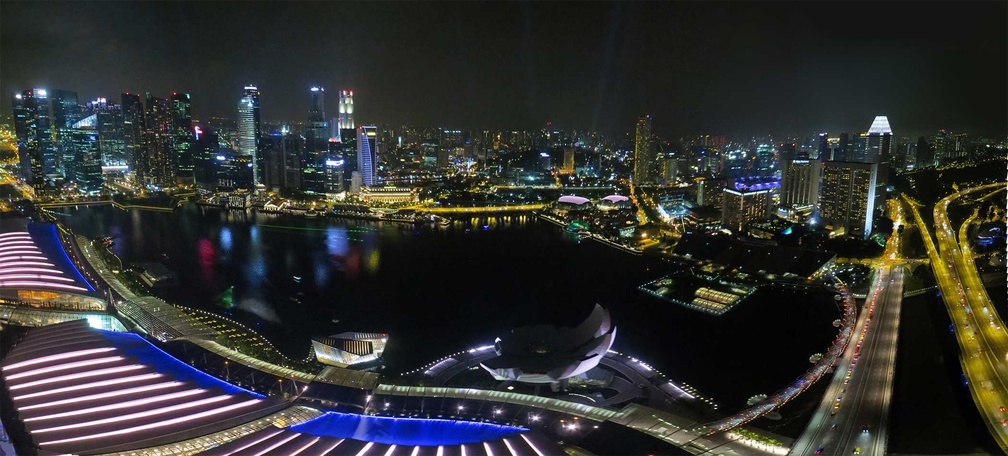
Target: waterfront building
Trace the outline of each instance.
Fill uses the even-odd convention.
[[[413,187],[377,186],[375,187],[363,187],[360,191],[360,197],[369,204],[378,205],[407,204],[415,204],[419,202],[419,188]]]
[[[260,149],[260,94],[256,85],[244,85],[244,91],[238,102],[238,138],[236,150],[239,154],[253,157],[253,179],[256,185],[264,184],[265,180],[263,175],[265,168],[265,158]]]
[[[655,184],[659,175],[655,144],[652,140],[652,118],[649,116],[638,117],[635,130],[634,157],[634,173],[633,180],[636,185],[642,185]]]
[[[770,189],[752,190],[747,189],[739,190],[724,187],[723,192],[721,226],[735,233],[741,232],[748,223],[765,219],[767,219],[770,200]]]
[[[312,338],[312,348],[317,360],[324,364],[340,367],[344,367],[362,364],[378,360],[382,355],[388,340],[388,334],[379,333],[345,332],[322,338]]]
[[[189,94],[176,92],[170,97],[171,107],[172,151],[173,155],[172,160],[177,181],[190,186],[194,183],[193,134],[191,108],[191,99]]]
[[[789,209],[814,208],[818,202],[819,187],[822,165],[821,160],[793,159],[782,162],[782,180],[780,198],[780,205]]]
[[[606,309],[596,304],[590,315],[575,328],[535,325],[517,328],[495,341],[494,350],[498,356],[481,363],[482,367],[492,374],[496,380],[509,380],[527,383],[554,383],[586,372],[597,366],[614,342],[616,330]]]
[[[23,179],[34,187],[36,194],[40,195],[45,189],[47,175],[55,171],[54,152],[52,148],[52,135],[49,119],[49,107],[45,89],[34,89],[15,94],[12,101],[14,124],[21,170]]]
[[[148,156],[148,169],[150,174],[146,184],[159,189],[173,187],[176,182],[175,167],[173,161],[174,156],[171,106],[169,100],[146,93],[145,128],[143,132],[144,142]]]
[[[340,157],[344,162],[343,168],[344,184],[345,189],[351,186],[352,173],[358,169],[357,148],[357,142],[356,129],[340,129],[340,135],[339,142],[336,147]]]
[[[124,145],[123,117],[122,106],[109,101],[105,98],[98,98],[89,103],[90,111],[96,115],[96,127],[98,135],[99,147],[102,157],[102,165],[107,166],[126,166]]]
[[[377,127],[373,126],[362,126],[357,129],[356,141],[357,143],[357,170],[360,172],[363,186],[373,186],[378,183],[376,173],[377,160],[379,144],[377,133]]]
[[[123,118],[123,132],[125,157],[127,165],[132,174],[134,184],[143,187],[149,174],[149,168],[147,148],[144,138],[145,123],[143,106],[139,94],[123,93],[121,97]]]
[[[325,118],[324,99],[325,92],[322,86],[312,86],[310,90],[310,102],[305,133],[305,147],[302,171],[302,190],[310,192],[323,193],[324,170],[323,169],[325,156],[329,148],[329,132],[328,123]]]
[[[55,144],[57,151],[55,156],[57,170],[67,179],[72,179],[75,174],[75,165],[73,148],[71,144],[71,125],[81,119],[81,109],[78,103],[78,97],[76,92],[67,90],[53,89],[48,91],[48,95],[51,105],[51,121]]]
[[[344,189],[343,182],[343,170],[344,160],[331,157],[327,157],[324,163],[324,189],[328,198],[333,198]]]
[[[828,162],[824,165],[822,177],[822,188],[820,200],[820,217],[834,233],[867,238],[871,233],[875,203],[875,196],[878,167],[877,163],[845,162]]]
[[[64,133],[65,137],[64,141],[68,156],[72,156],[73,166],[66,168],[74,172],[66,178],[77,184],[79,190],[86,193],[95,194],[101,191],[103,182],[102,167],[102,156],[100,146],[98,130],[96,129],[97,115],[93,114],[70,125]]]

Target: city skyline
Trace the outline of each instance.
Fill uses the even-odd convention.
[[[347,4],[319,6],[260,4],[254,10],[226,4],[123,5],[114,11],[91,4],[47,5],[6,4],[3,22],[3,90],[9,94],[30,87],[77,90],[83,100],[125,92],[190,93],[194,99],[194,118],[234,117],[234,99],[246,83],[260,87],[264,121],[302,121],[308,112],[301,93],[312,85],[353,90],[358,94],[357,124],[408,124],[456,126],[467,128],[535,129],[551,121],[554,128],[628,132],[639,114],[656,118],[655,133],[667,137],[699,132],[739,135],[861,130],[865,118],[888,114],[900,136],[926,134],[940,129],[1001,136],[1008,118],[1002,105],[1005,89],[1003,4],[916,5],[908,10],[901,4],[874,4],[872,13],[891,26],[876,28],[847,20],[842,27],[828,26],[845,11],[835,5],[767,5],[733,8],[714,5],[590,5],[572,9],[545,4],[533,15],[527,4],[491,5],[481,14],[472,6],[369,5]],[[311,39],[330,15],[361,14],[363,24],[348,24],[334,38]],[[939,13],[948,26],[940,36],[923,35],[920,25]],[[16,17],[48,17],[50,26],[29,28]],[[150,33],[176,33],[175,38],[155,43],[142,37]],[[0,113],[11,114],[10,100],[2,97]],[[211,17],[234,17],[224,24],[206,22]],[[274,18],[299,27],[275,26]],[[66,65],[76,71],[56,71]],[[373,32],[387,33],[377,40]]]

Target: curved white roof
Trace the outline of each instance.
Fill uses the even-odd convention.
[[[631,200],[630,199],[630,198],[620,195],[614,194],[601,198],[605,201],[608,201],[614,203],[622,202]]]
[[[565,196],[561,196],[558,200],[559,203],[565,203],[579,205],[585,204],[590,202],[590,200],[586,198],[572,195],[567,195]]]

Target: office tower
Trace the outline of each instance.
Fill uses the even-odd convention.
[[[145,127],[143,134],[145,147],[147,152],[149,176],[146,183],[158,190],[175,186],[176,180],[174,162],[172,118],[171,105],[168,99],[156,97],[147,92],[145,106],[146,110],[144,115]]]
[[[566,146],[563,151],[563,164],[560,170],[560,174],[574,174],[575,170],[575,148],[571,146]]]
[[[915,151],[917,166],[918,168],[931,167],[935,166],[935,158],[934,149],[928,141],[927,137],[921,136],[916,143],[915,147]]]
[[[782,162],[782,180],[780,194],[780,202],[783,207],[790,208],[804,208],[813,207],[817,204],[822,164],[821,160],[797,159]]]
[[[864,161],[878,164],[876,180],[876,207],[883,207],[886,196],[886,190],[892,158],[892,132],[887,116],[876,116],[871,125],[865,138],[865,157]]]
[[[96,117],[96,127],[98,135],[99,149],[102,156],[102,164],[106,166],[122,166],[126,165],[124,145],[123,117],[122,106],[108,101],[104,98],[99,98],[89,103],[90,109]]]
[[[848,153],[850,145],[849,134],[847,133],[841,133],[839,137],[838,145],[837,149],[833,153],[832,161],[846,161],[848,158]]]
[[[301,136],[282,129],[283,136],[283,140],[281,144],[281,151],[283,158],[283,180],[282,187],[295,190],[304,190],[304,185],[302,179],[303,175],[302,171],[305,165],[304,153],[305,145]]]
[[[339,106],[339,116],[338,120],[339,124],[338,128],[341,130],[348,129],[355,129],[356,127],[354,121],[353,91],[342,90],[340,93]]]
[[[208,129],[204,131],[204,129],[198,125],[194,127],[194,138],[193,151],[195,168],[194,173],[197,187],[202,191],[211,192],[216,190],[217,181],[216,174],[217,160],[216,158],[219,146],[219,139],[216,132]]]
[[[818,136],[818,146],[816,159],[822,162],[828,160],[830,154],[829,150],[828,141],[828,133],[822,131]]]
[[[357,142],[356,129],[340,129],[340,141],[338,148],[340,154],[340,158],[344,160],[343,170],[344,182],[344,187],[348,188],[351,184],[352,173],[358,169],[357,148]]]
[[[49,121],[49,107],[44,88],[43,89],[26,90],[19,94],[15,94],[12,101],[13,115],[20,165],[23,179],[32,185],[37,195],[41,195],[45,190],[47,171],[55,170],[52,146],[52,134]]]
[[[72,157],[72,166],[65,167],[73,174],[67,176],[67,180],[72,180],[80,191],[91,194],[95,194],[101,191],[103,179],[102,172],[102,156],[100,148],[99,135],[97,128],[97,114],[92,114],[68,126],[64,133],[66,137],[64,141],[67,147],[66,153]]]
[[[681,160],[672,158],[666,158],[662,160],[662,183],[665,185],[671,185],[677,180],[682,162]]]
[[[836,232],[842,232],[847,235],[867,238],[871,233],[875,203],[875,197],[878,163],[842,162],[827,162],[823,168],[820,204],[820,217]]]
[[[190,95],[186,93],[173,93],[170,99],[171,107],[172,149],[172,161],[177,182],[189,185],[194,184],[193,133]]]
[[[256,185],[264,184],[263,174],[265,158],[260,150],[260,120],[259,91],[255,85],[245,85],[243,94],[238,103],[238,138],[236,150],[238,154],[253,157],[253,179]]]
[[[57,153],[55,157],[57,169],[68,179],[73,179],[74,171],[74,159],[71,141],[71,125],[80,119],[81,113],[76,92],[57,89],[48,90],[48,95],[51,105],[51,122]]]
[[[644,185],[656,183],[658,175],[656,155],[656,145],[651,139],[652,120],[650,116],[639,117],[636,124],[635,135],[634,173],[633,178],[635,185]]]
[[[721,226],[735,233],[741,232],[745,225],[751,222],[766,219],[768,216],[770,193],[769,189],[757,190],[745,190],[739,191],[729,188],[723,188],[723,194]]]
[[[141,188],[145,186],[149,173],[149,163],[147,149],[144,138],[145,124],[144,111],[139,94],[123,93],[121,97],[123,118],[123,127],[124,147],[126,163],[133,176],[133,182]]]
[[[314,86],[310,88],[310,103],[307,120],[306,131],[306,138],[308,150],[315,153],[319,153],[326,150],[329,137],[328,124],[325,119],[324,102],[324,88],[319,86]]]
[[[372,186],[377,185],[376,170],[378,149],[379,145],[376,126],[362,126],[357,129],[357,157],[358,163],[357,170],[361,176],[361,181],[363,186]]]
[[[888,163],[891,161],[892,133],[889,122],[886,116],[876,116],[869,129],[866,138],[866,149],[865,153],[867,162],[876,163]]]
[[[343,160],[331,157],[327,157],[324,163],[324,190],[327,195],[334,195],[343,191]]]

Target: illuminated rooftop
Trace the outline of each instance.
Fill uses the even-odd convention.
[[[876,116],[868,131],[868,134],[887,134],[892,135],[892,131],[888,120],[886,116]]]

